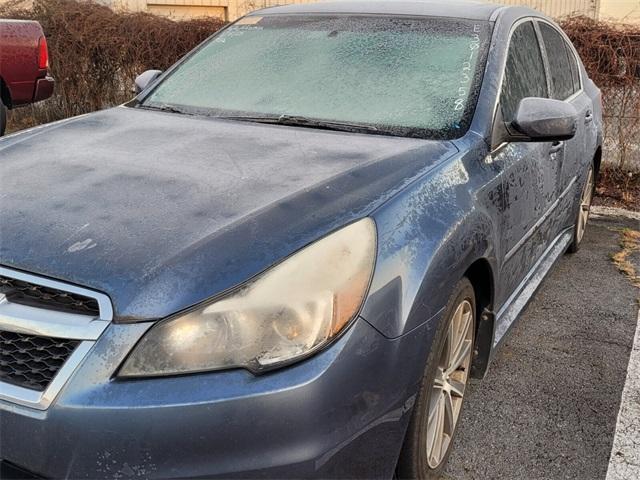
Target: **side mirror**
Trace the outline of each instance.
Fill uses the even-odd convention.
[[[148,87],[155,80],[161,75],[162,71],[158,70],[148,70],[143,73],[137,76],[135,80],[135,86],[134,91],[136,95],[140,93]]]
[[[527,137],[519,140],[536,142],[569,140],[576,135],[578,120],[578,113],[572,105],[563,101],[541,98],[525,98],[520,102],[516,116],[511,126],[519,133]],[[515,137],[513,141],[519,141]]]

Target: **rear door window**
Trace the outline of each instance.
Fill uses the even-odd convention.
[[[566,100],[580,89],[580,80],[578,74],[578,66],[573,52],[561,34],[557,30],[547,23],[540,22],[539,24],[547,55],[552,83],[552,98],[559,100]]]
[[[501,106],[504,121],[509,125],[515,118],[520,101],[525,98],[532,97],[548,98],[549,94],[543,59],[540,47],[534,26],[530,20],[517,27],[512,36],[509,48],[501,96]]]

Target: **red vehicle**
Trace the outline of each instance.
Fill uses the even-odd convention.
[[[48,73],[49,61],[47,43],[42,28],[38,22],[0,19],[0,136],[4,133],[6,125],[6,110],[47,99],[53,94],[54,80]]]

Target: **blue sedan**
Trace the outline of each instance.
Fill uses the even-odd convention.
[[[125,105],[15,134],[0,140],[0,477],[5,478],[438,478],[450,454],[470,378],[483,378],[497,348],[556,261],[567,251],[576,253],[583,239],[601,157],[602,133],[601,95],[567,37],[554,22],[530,9],[468,2],[371,2],[322,3],[277,7],[252,13],[218,32],[166,72],[148,71],[136,79],[137,98]]]

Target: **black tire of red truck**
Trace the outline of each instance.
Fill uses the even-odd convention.
[[[7,110],[1,99],[0,100],[0,137],[4,135],[7,121]]]

